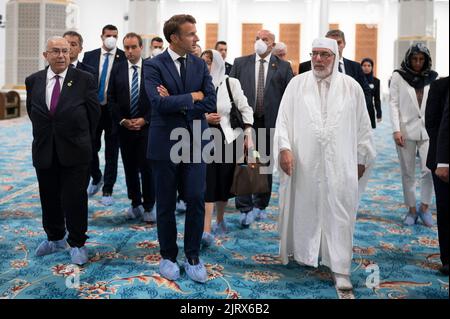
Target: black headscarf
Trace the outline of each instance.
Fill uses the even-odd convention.
[[[421,89],[428,85],[432,82],[438,77],[438,73],[432,70],[432,61],[430,52],[426,46],[422,43],[418,43],[411,46],[406,53],[405,57],[401,65],[401,69],[398,69],[394,71],[399,73],[402,77],[408,84],[416,89]],[[423,67],[420,73],[415,73],[411,65],[411,57],[417,53],[423,53],[425,58],[425,62]]]
[[[372,59],[368,58],[364,58],[361,62],[361,66],[365,63],[367,62],[371,64],[372,68],[372,69],[371,73],[367,74],[366,74],[363,72],[366,78],[370,85],[374,83],[374,77],[373,73],[374,63]]]

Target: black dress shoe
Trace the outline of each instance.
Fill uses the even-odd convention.
[[[444,275],[447,276],[449,276],[449,264],[447,264],[445,265],[438,270]]]

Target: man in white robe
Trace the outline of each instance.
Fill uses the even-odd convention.
[[[337,289],[349,291],[353,288],[350,279],[354,228],[358,204],[358,181],[368,166],[372,163],[376,155],[372,137],[372,131],[363,91],[360,85],[351,77],[338,72],[338,45],[334,39],[320,38],[313,41],[312,60],[312,70],[295,77],[287,87],[281,103],[275,130],[274,153],[276,160],[275,169],[279,168],[280,177],[279,200],[279,211],[280,253],[283,263],[287,264],[290,255],[299,263],[317,268],[319,263],[330,268]]]

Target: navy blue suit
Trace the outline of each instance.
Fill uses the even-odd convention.
[[[125,119],[143,118],[149,124],[151,109],[150,102],[145,91],[143,70],[141,70],[141,77],[140,90],[138,104],[138,114],[133,117],[130,115],[131,93],[129,74],[129,64],[127,60],[114,65],[111,74],[111,79],[108,89],[108,102],[111,108],[113,121],[119,126],[118,130],[119,142],[125,174],[128,193],[128,198],[131,200],[133,208],[143,205],[145,211],[150,213],[155,203],[154,182],[153,180],[150,161],[146,158],[147,152],[149,125],[147,124],[139,131],[132,131],[123,126],[120,126],[120,122]]]
[[[167,51],[150,60],[144,61],[145,87],[152,106],[148,158],[152,160],[152,168],[155,180],[157,204],[157,221],[158,235],[161,251],[161,256],[174,262],[178,254],[176,221],[175,214],[177,191],[180,183],[184,191],[183,196],[187,206],[185,225],[185,254],[188,259],[198,259],[204,223],[204,198],[206,187],[206,165],[200,155],[196,162],[188,161],[182,161],[176,164],[171,158],[171,148],[182,139],[177,136],[178,140],[170,140],[171,133],[176,129],[183,129],[190,136],[185,144],[190,151],[201,152],[208,141],[199,141],[201,134],[209,127],[205,118],[205,113],[216,112],[216,95],[212,80],[205,62],[201,59],[189,54],[186,61],[186,80],[184,84],[170,55]],[[191,94],[198,91],[203,92],[205,98],[201,101],[194,103]],[[158,85],[162,85],[169,91],[170,97],[161,97],[157,90]],[[190,158],[194,160],[196,156],[191,154]]]
[[[101,173],[98,153],[101,148],[101,137],[104,130],[105,132],[105,161],[104,182],[103,193],[107,193],[111,194],[117,177],[117,167],[119,148],[119,143],[117,133],[117,125],[113,125],[112,120],[111,109],[107,102],[106,106],[102,104],[101,108],[102,112],[101,117],[94,140],[94,152],[91,167],[91,175],[93,180],[93,184],[98,184],[102,176],[102,171]],[[99,83],[101,75],[99,72],[100,65],[101,48],[84,53],[83,63],[94,69],[97,77],[97,83]],[[125,54],[122,50],[117,49],[113,65],[127,60]]]

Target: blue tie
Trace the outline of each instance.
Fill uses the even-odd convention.
[[[138,110],[139,92],[138,69],[138,68],[135,64],[132,67],[134,70],[132,81],[131,92],[131,94],[130,115],[132,119],[138,117],[139,109]]]
[[[105,58],[104,62],[100,79],[98,95],[99,102],[101,103],[104,101],[105,97],[105,88],[107,75],[108,71],[109,63],[109,53],[105,53]]]

